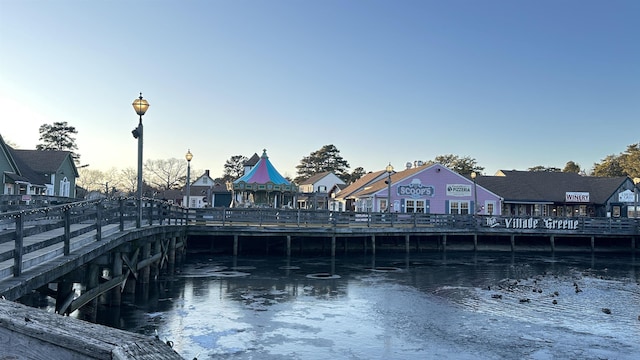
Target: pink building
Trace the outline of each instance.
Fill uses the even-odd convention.
[[[346,192],[339,192],[335,198],[345,202],[347,210],[353,210],[363,212],[386,212],[390,197],[391,212],[408,213],[463,214],[473,214],[473,209],[477,207],[477,213],[481,215],[501,215],[501,197],[475,183],[473,179],[459,174],[440,164],[409,167],[401,171],[388,173],[384,171],[374,173],[376,177],[363,177],[361,183],[356,182],[348,187]]]

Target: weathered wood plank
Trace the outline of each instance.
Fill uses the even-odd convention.
[[[183,358],[171,348],[156,338],[128,332],[68,317],[58,315],[5,300],[0,300],[0,346],[3,358],[56,359],[140,359],[146,360],[165,359],[170,360]]]

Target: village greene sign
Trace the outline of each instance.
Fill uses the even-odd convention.
[[[578,230],[579,220],[571,219],[534,218],[502,218],[490,217],[486,219],[486,226],[493,227],[504,227],[508,229],[535,229],[542,228],[550,230]]]

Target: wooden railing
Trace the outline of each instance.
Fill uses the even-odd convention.
[[[54,206],[37,208],[0,214],[0,245],[15,242],[10,250],[0,250],[0,262],[14,258],[13,276],[19,276],[22,271],[23,257],[27,254],[62,242],[64,255],[68,255],[70,251],[72,238],[94,231],[96,241],[102,241],[102,230],[105,225],[112,224],[118,224],[118,231],[124,231],[125,227],[134,228],[138,216],[136,199],[118,198],[120,199],[102,199],[78,202]],[[141,225],[145,226],[162,224],[187,225],[187,213],[185,209],[155,199],[144,199]],[[63,229],[45,239],[25,244],[24,239],[28,237],[56,229]]]
[[[316,210],[288,209],[261,209],[219,208],[187,209],[154,199],[143,199],[142,227],[153,225],[206,226],[228,227],[247,226],[262,228],[332,228],[377,228],[382,230],[408,228],[429,231],[461,231],[481,233],[508,233],[618,235],[640,236],[640,220],[623,218],[600,218],[578,217],[574,218],[486,216],[429,214],[336,212]],[[102,228],[109,224],[118,224],[117,229],[112,225],[111,229],[121,232],[135,227],[138,214],[136,198],[120,198],[85,201],[0,214],[0,245],[14,242],[14,246],[0,250],[0,262],[14,258],[13,275],[17,276],[21,273],[23,256],[37,250],[60,243],[64,244],[64,255],[69,255],[71,239],[88,232],[95,231],[95,241],[102,241]],[[49,231],[58,229],[57,233],[48,238],[25,245],[24,238]]]

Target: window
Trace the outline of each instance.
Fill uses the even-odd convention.
[[[468,201],[450,201],[449,206],[449,210],[450,214],[460,214],[464,215],[470,213],[470,202]]]
[[[495,213],[495,202],[491,201],[489,203],[488,201],[486,205],[487,211],[487,213],[490,215],[494,215]]]
[[[425,211],[425,200],[411,200],[407,199],[405,203],[405,208],[407,213],[424,213]]]
[[[379,208],[380,212],[386,212],[387,210],[388,205],[387,204],[387,199],[379,199]]]

